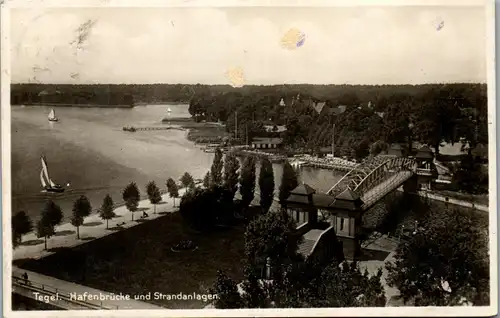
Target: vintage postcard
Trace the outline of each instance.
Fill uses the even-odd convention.
[[[4,1],[1,10],[3,271],[5,317],[366,316],[489,316],[497,314],[497,236],[494,38],[493,1],[261,1],[137,1],[44,1]]]

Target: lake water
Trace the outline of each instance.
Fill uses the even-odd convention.
[[[46,119],[51,107],[24,107],[16,106],[12,107],[12,209],[14,213],[21,210],[26,211],[32,218],[37,219],[46,199],[51,198],[62,207],[66,221],[71,214],[72,203],[82,194],[88,195],[94,208],[99,208],[105,195],[109,193],[115,201],[121,201],[121,190],[131,181],[135,181],[144,194],[147,182],[153,180],[164,189],[166,180],[170,177],[178,179],[186,170],[196,178],[202,178],[211,166],[213,154],[206,153],[186,139],[187,132],[178,130],[137,132],[133,133],[121,131],[123,126],[160,125],[162,119],[167,116],[167,108],[171,108],[171,117],[189,117],[188,105],[152,105],[140,106],[130,109],[80,108],[55,107],[56,114],[62,121],[52,124]],[[308,168],[302,168],[299,173],[301,180],[324,192],[337,181],[341,174],[327,170]],[[42,193],[39,176],[41,168],[40,157],[43,153],[46,156],[51,178],[57,183],[70,186],[61,194]],[[276,186],[279,187],[282,170],[281,165],[274,165]]]

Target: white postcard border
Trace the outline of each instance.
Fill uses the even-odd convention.
[[[372,308],[322,308],[300,309],[247,309],[227,310],[211,309],[189,310],[127,310],[103,311],[11,311],[11,291],[12,249],[10,224],[11,212],[11,162],[10,89],[10,8],[22,7],[143,7],[168,6],[172,7],[249,6],[343,6],[439,5],[465,6],[486,4],[487,26],[487,71],[489,142],[489,158],[496,158],[497,148],[496,121],[495,43],[494,1],[456,0],[416,0],[402,1],[380,0],[366,1],[354,0],[266,0],[242,1],[219,0],[210,4],[206,1],[188,1],[134,0],[68,0],[10,1],[6,0],[1,6],[1,98],[2,177],[3,245],[3,300],[5,317],[157,317],[197,317],[202,316],[213,317],[217,316],[225,317],[324,316],[460,316],[488,316],[497,314],[498,306],[498,294],[497,213],[489,213],[490,255],[490,290],[491,304],[487,307],[394,307]],[[496,160],[489,160],[489,185],[490,193],[497,194],[497,177]],[[490,195],[489,211],[497,211],[496,195]]]

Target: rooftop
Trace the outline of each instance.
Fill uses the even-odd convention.
[[[309,195],[317,192],[316,191],[316,190],[305,183],[302,183],[293,190],[292,189],[291,194],[304,195]]]

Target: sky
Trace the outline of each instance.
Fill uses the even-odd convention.
[[[484,7],[423,6],[381,7],[260,7],[202,8],[196,7],[174,8],[13,8],[10,16],[11,69],[12,83],[121,83],[132,84],[163,83],[257,85],[306,83],[313,84],[410,84],[464,82],[486,82],[486,13]]]

